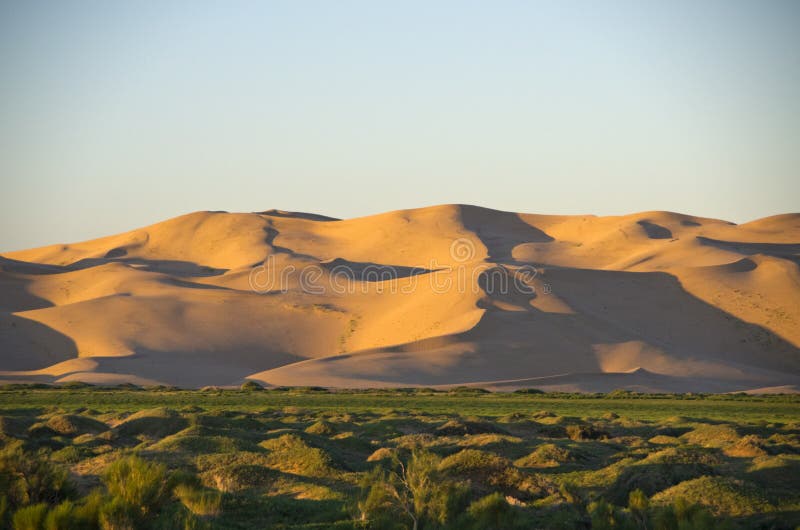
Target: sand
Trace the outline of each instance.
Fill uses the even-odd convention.
[[[511,213],[465,205],[442,205],[345,220],[276,210],[257,213],[196,212],[126,233],[86,242],[5,253],[0,258],[0,381],[165,384],[189,387],[237,385],[250,378],[264,384],[357,387],[476,385],[505,391],[523,387],[576,391],[607,391],[620,388],[648,391],[795,391],[800,385],[800,214],[779,215],[743,224],[666,212],[646,212],[623,216],[558,216]]]

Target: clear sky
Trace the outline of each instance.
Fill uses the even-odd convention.
[[[272,207],[348,217],[441,203],[468,203],[515,211],[570,214],[620,214],[653,209],[677,211],[741,222],[800,208],[800,1],[714,0],[646,1],[303,1],[208,2],[167,0],[155,2],[5,0],[0,9],[0,251],[79,240],[121,232],[195,210],[261,211]]]

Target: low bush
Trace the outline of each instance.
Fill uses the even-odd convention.
[[[310,446],[301,438],[294,434],[285,434],[277,438],[268,439],[259,445],[268,450],[268,459],[270,467],[286,472],[306,476],[314,476],[319,477],[330,476],[336,473],[333,467],[333,462],[330,456],[322,449]]]
[[[517,518],[513,508],[502,494],[495,492],[473,502],[469,506],[467,510],[468,520],[464,526],[476,530],[508,530],[515,527],[517,522]]]
[[[147,461],[135,455],[118,460],[109,466],[104,475],[104,482],[109,493],[115,500],[121,502],[134,513],[145,516],[155,511],[169,499],[169,487],[166,467],[162,464]],[[115,507],[112,512],[116,514],[120,511]]]
[[[604,431],[599,429],[590,424],[581,424],[579,425],[568,425],[566,428],[566,433],[569,438],[576,441],[607,439],[609,434]]]
[[[46,503],[38,503],[19,508],[14,514],[12,520],[12,528],[15,530],[40,530],[44,522],[48,507]]]
[[[573,452],[566,448],[558,446],[554,444],[543,444],[538,446],[535,450],[528,455],[515,461],[514,464],[519,467],[543,468],[556,467],[563,463],[576,461],[577,457]]]
[[[54,504],[69,497],[74,491],[66,470],[51,460],[47,452],[41,451],[36,453],[25,451],[19,442],[7,445],[0,453],[0,491],[5,492],[10,508],[15,509],[30,504],[45,503]]]
[[[176,496],[186,508],[195,515],[206,517],[210,516],[214,517],[219,515],[221,511],[222,495],[215,491],[208,490],[187,484],[179,484],[174,491]]]

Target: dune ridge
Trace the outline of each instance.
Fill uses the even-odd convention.
[[[520,214],[467,205],[440,205],[343,220],[312,214],[272,210],[255,213],[196,212],[121,234],[89,241],[4,253],[0,259],[0,382],[21,381],[162,384],[183,386],[236,385],[249,378],[270,385],[310,385],[351,387],[473,384],[504,390],[530,386],[552,390],[606,391],[621,387],[647,391],[793,391],[800,387],[800,214],[778,215],[742,224],[669,212],[647,212],[618,216]]]

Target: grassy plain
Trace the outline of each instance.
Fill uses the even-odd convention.
[[[71,385],[65,387],[7,387],[0,390],[0,520],[6,529],[102,528],[107,530],[131,528],[414,528],[502,528],[641,528],[671,530],[701,528],[795,528],[800,522],[800,398],[793,396],[690,395],[487,393],[475,389],[338,391],[309,388],[261,390],[100,388]]]

